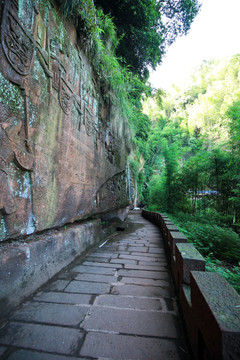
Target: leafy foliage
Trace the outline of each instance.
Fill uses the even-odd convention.
[[[198,12],[199,8],[197,0],[166,0],[162,1],[152,0],[95,0],[95,4],[102,7],[106,13],[111,15],[117,28],[117,33],[120,40],[119,46],[117,49],[117,54],[120,58],[124,59],[127,65],[130,65],[132,72],[139,74],[143,78],[148,77],[148,66],[155,68],[160,62],[165,52],[166,46],[173,42],[178,35],[183,35],[188,31],[193,20]]]
[[[145,101],[144,110],[152,118],[152,125],[146,146],[149,150],[149,156],[146,160],[145,167],[147,190],[143,192],[150,209],[163,211],[174,215],[174,220],[186,235],[195,245],[201,253],[216,262],[210,266],[227,269],[220,270],[228,277],[235,279],[236,275],[232,274],[232,268],[239,275],[238,263],[240,256],[240,188],[240,94],[239,90],[240,82],[240,56],[236,55],[231,58],[219,61],[204,62],[185,89],[181,90],[174,88],[173,94],[165,94],[160,90],[154,98]]]
[[[237,225],[240,221],[240,177],[239,173],[240,157],[240,129],[239,125],[240,115],[240,94],[239,90],[240,82],[240,56],[236,55],[231,58],[219,61],[204,62],[192,79],[187,88],[181,91],[177,89],[173,94],[166,95],[162,92],[156,94],[154,104],[149,100],[143,107],[152,119],[152,129],[149,135],[148,146],[150,153],[145,165],[149,180],[150,205],[160,209],[173,212],[181,209],[190,213],[201,212],[206,213],[210,207],[227,223],[237,229]],[[150,195],[155,192],[157,183],[165,188],[165,199]],[[161,181],[154,180],[154,187],[150,177],[154,174],[160,177]],[[164,142],[168,145],[164,150]],[[174,167],[169,165],[175,163]]]
[[[116,103],[121,110],[121,117],[126,126],[131,125],[132,131],[132,143],[134,150],[134,161],[138,162],[139,173],[136,177],[138,185],[138,193],[141,198],[142,189],[145,185],[146,176],[143,170],[142,162],[149,157],[149,149],[147,145],[150,129],[150,122],[148,116],[142,113],[142,105],[141,100],[144,93],[147,97],[151,92],[151,88],[146,82],[148,75],[148,66],[154,67],[160,62],[166,48],[177,36],[186,33],[198,11],[199,7],[196,0],[159,1],[155,0],[117,0],[113,1],[97,0],[74,0],[70,2],[66,0],[59,0],[60,10],[64,16],[72,19],[77,29],[80,46],[82,42],[93,67],[100,90],[107,103],[110,97],[111,103]]]
[[[180,227],[183,233],[185,233],[189,241],[193,243],[203,256],[207,256],[212,255],[217,259],[221,261],[225,261],[234,264],[238,264],[240,256],[240,243],[239,236],[233,231],[229,229],[221,227],[212,223],[208,223],[206,218],[196,218],[193,216],[190,220],[188,215],[181,214],[179,218],[175,213],[175,221]]]
[[[209,271],[213,272],[217,272],[221,275],[234,287],[236,291],[240,294],[240,262],[238,266],[233,266],[231,269],[224,267],[220,261],[209,258],[207,258],[206,265],[206,270]]]
[[[181,213],[173,215],[169,214],[170,217],[183,233],[185,233],[189,241],[193,243],[198,250],[206,259],[206,270],[209,271],[217,272],[225,278],[236,290],[240,295],[240,264],[239,260],[240,250],[240,240],[236,233],[228,229],[215,225],[216,218],[212,217],[204,217],[200,215],[192,215]]]
[[[126,123],[125,126],[132,127],[132,135],[136,132],[135,141],[137,142],[139,137],[147,137],[147,116],[141,113],[141,98],[143,93],[148,93],[151,91],[149,86],[144,83],[136,74],[134,75],[128,68],[121,65],[115,53],[118,42],[116,28],[110,16],[103,13],[103,9],[97,9],[92,0],[74,0],[70,2],[65,0],[59,0],[63,16],[73,19],[79,35],[78,41],[84,41],[86,49],[95,73],[97,82],[101,93],[107,103],[110,97],[112,103],[117,105],[121,112],[122,121]],[[141,126],[140,122],[144,123],[144,126]]]

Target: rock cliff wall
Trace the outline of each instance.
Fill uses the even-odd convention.
[[[63,21],[54,3],[49,1],[13,0],[1,1],[0,86],[0,241],[59,226],[98,214],[127,206],[126,177],[127,146],[125,133],[126,127],[116,103],[112,101],[111,91],[100,91],[99,80],[94,74],[85,49],[80,46],[74,26],[68,21]]]

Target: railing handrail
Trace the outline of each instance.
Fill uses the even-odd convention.
[[[205,260],[197,250],[179,230],[166,215],[160,213],[149,211],[142,209],[142,216],[156,224],[160,228],[164,241],[179,301],[180,309],[182,314],[194,360],[236,360],[240,359],[240,297],[233,287],[219,273],[209,272],[205,272]]]

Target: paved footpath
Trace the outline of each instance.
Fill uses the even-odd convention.
[[[123,231],[118,232],[109,237],[107,242],[88,252],[86,256],[78,259],[66,269],[58,274],[37,293],[13,313],[5,327],[0,330],[0,360],[75,360],[79,359],[144,360],[170,360],[189,359],[183,336],[183,331],[181,327],[172,284],[167,263],[162,239],[157,227],[141,217],[140,212],[130,212]]]

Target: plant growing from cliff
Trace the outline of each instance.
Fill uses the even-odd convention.
[[[115,54],[115,50],[118,42],[115,25],[109,15],[105,15],[101,9],[96,9],[92,0],[74,0],[70,2],[66,0],[60,0],[61,9],[64,16],[72,19],[77,29],[79,35],[79,39],[83,38],[87,41],[88,55],[91,61],[99,85],[102,89],[102,93],[109,97],[110,93],[113,98],[118,99],[118,104],[122,105],[122,110],[127,107],[127,96],[131,86],[130,84],[132,76],[131,72],[126,68],[121,66]]]
[[[72,19],[79,33],[81,32],[85,34],[86,37],[92,37],[101,30],[100,29],[97,24],[97,16],[96,9],[92,0],[71,0],[73,1],[65,0],[59,0],[61,10],[64,16]]]
[[[147,142],[150,129],[150,122],[148,117],[142,113],[141,99],[143,94],[149,95],[151,90],[147,83],[149,65],[154,68],[161,60],[167,46],[174,41],[177,35],[181,35],[187,32],[199,9],[198,0],[167,0],[163,1],[151,0],[120,0],[111,1],[99,0],[74,0],[70,2],[66,0],[59,0],[61,10],[63,15],[73,20],[79,36],[79,41],[85,41],[86,53],[92,64],[100,91],[105,101],[117,104],[121,111],[121,117],[124,127],[126,122],[132,126],[131,136],[135,151],[135,158],[139,165],[139,169],[143,170],[143,164],[149,157],[149,146]],[[169,170],[169,158],[166,153],[167,177],[169,192],[171,192],[172,182]],[[138,179],[139,186],[145,183],[145,176],[139,174]],[[95,5],[102,7],[97,9]]]
[[[124,63],[130,66],[131,71],[138,74],[145,80],[148,75],[148,66],[154,68],[160,63],[168,45],[172,43],[178,35],[186,34],[189,29],[191,24],[199,9],[198,0],[165,0],[161,1],[155,0],[94,0],[95,4],[102,7],[105,13],[111,15],[116,26],[118,38],[120,39],[116,54],[122,59]]]

